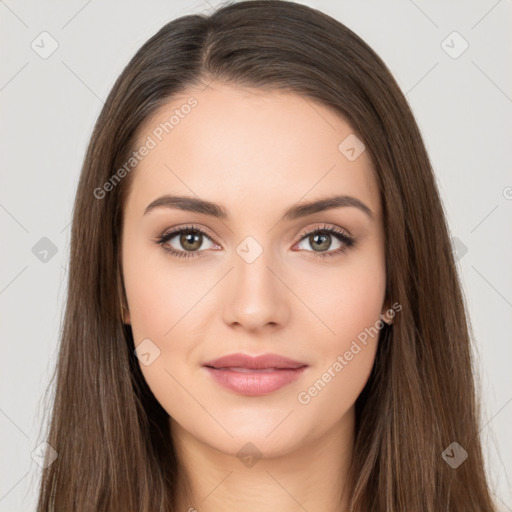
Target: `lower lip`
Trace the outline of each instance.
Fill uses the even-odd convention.
[[[294,381],[308,368],[305,366],[295,369],[278,369],[270,371],[238,371],[227,369],[218,369],[209,367],[205,367],[210,374],[218,383],[227,388],[240,394],[250,396],[258,396],[267,394],[273,392]]]

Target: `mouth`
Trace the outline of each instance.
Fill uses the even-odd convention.
[[[208,366],[206,367],[209,368],[217,370],[226,370],[238,372],[249,373],[262,373],[273,372],[279,370],[287,370],[287,368],[268,368],[258,369],[242,367],[231,367],[219,368]]]
[[[265,354],[255,357],[242,354],[232,354],[202,365],[208,373],[218,384],[239,394],[250,396],[259,396],[271,393],[298,379],[302,375],[309,365],[274,354]]]

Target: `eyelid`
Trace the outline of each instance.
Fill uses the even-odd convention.
[[[346,230],[335,225],[319,222],[321,223],[317,223],[314,227],[305,228],[298,233],[299,241],[310,234],[314,232],[321,231],[326,231],[341,234],[348,238],[353,239],[354,237]]]
[[[218,245],[221,245],[215,241],[215,236],[211,234],[208,229],[198,225],[192,224],[188,224],[183,226],[177,226],[168,229],[163,232],[158,238],[162,238],[166,237],[170,235],[174,235],[178,234],[183,231],[196,231],[206,236]]]

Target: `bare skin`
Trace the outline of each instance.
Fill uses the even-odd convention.
[[[343,118],[321,104],[292,93],[242,89],[215,82],[206,88],[195,87],[172,99],[142,127],[137,141],[142,145],[155,128],[193,95],[198,104],[139,162],[125,207],[122,240],[123,273],[128,303],[124,322],[131,323],[136,347],[148,338],[161,352],[150,365],[140,365],[149,386],[170,417],[171,432],[181,467],[182,484],[188,483],[188,494],[183,485],[178,497],[177,510],[267,512],[271,510],[321,512],[345,511],[346,497],[341,492],[354,447],[354,403],[368,379],[376,353],[378,336],[371,337],[340,371],[332,370],[335,362],[348,351],[363,330],[375,325],[390,307],[385,300],[385,246],[380,199],[369,156],[365,150],[352,162],[337,147],[353,130]],[[263,396],[245,396],[219,385],[202,366],[206,361],[236,352],[249,354],[276,353],[309,365],[299,379]],[[372,211],[373,218],[354,206],[337,207],[290,220],[279,220],[288,208],[324,197],[341,194],[356,197]],[[193,197],[218,203],[228,212],[228,219],[167,207],[157,207],[144,214],[147,205],[165,194]],[[206,231],[193,250],[181,243],[179,233],[166,243],[166,248],[193,253],[191,258],[175,257],[153,241],[173,228],[192,226]],[[356,244],[324,259],[319,254],[336,252],[344,243],[328,232],[321,252],[308,234],[325,227],[334,227],[356,239]],[[250,264],[237,250],[248,235],[256,241],[244,248],[262,253]],[[248,463],[249,443],[257,448],[257,463]],[[325,384],[319,391],[307,392],[321,378]]]

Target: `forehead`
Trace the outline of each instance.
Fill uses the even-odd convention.
[[[163,193],[180,193],[197,196],[235,208],[257,211],[264,207],[268,209],[276,202],[288,204],[334,193],[353,195],[369,205],[377,216],[380,210],[379,194],[370,157],[364,149],[355,159],[347,157],[347,146],[355,147],[357,154],[363,147],[349,123],[335,111],[311,99],[295,93],[242,88],[213,81],[208,87],[191,87],[162,106],[139,128],[135,150],[145,145],[150,148],[135,168],[128,202],[136,202],[138,210]]]

